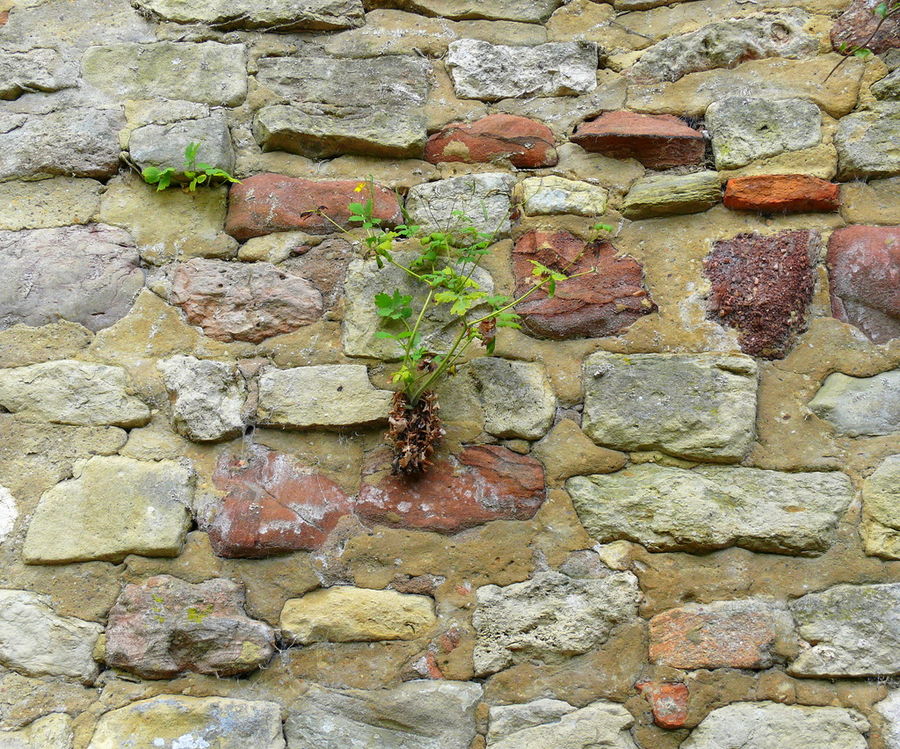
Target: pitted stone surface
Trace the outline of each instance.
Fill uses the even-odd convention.
[[[178,695],[163,695],[138,701],[106,713],[99,720],[87,749],[121,749],[123,736],[135,741],[135,746],[144,746],[162,749],[189,749],[211,747],[222,749],[285,749],[280,708],[278,703],[218,697],[198,697]]]
[[[892,689],[884,700],[876,703],[875,708],[883,717],[885,721],[885,726],[883,730],[883,735],[886,749],[900,749],[900,689]]]
[[[683,175],[662,173],[645,177],[637,181],[626,196],[622,213],[631,220],[681,214],[698,213],[709,209],[721,200],[721,188],[717,173],[712,171],[702,171]]]
[[[473,361],[470,366],[480,401],[485,414],[485,430],[495,436],[509,438],[538,439],[544,435],[552,425],[556,409],[556,399],[544,367],[539,363],[511,361],[495,357],[481,357]]]
[[[871,110],[851,114],[840,119],[834,141],[838,156],[838,175],[841,179],[889,177],[900,174],[900,156],[896,144],[900,130],[900,102],[882,102]]]
[[[76,85],[77,73],[75,66],[66,62],[56,50],[47,48],[17,49],[0,48],[0,100],[16,99],[25,92],[50,92],[72,87]]]
[[[688,717],[690,695],[688,686],[680,682],[664,682],[642,681],[636,683],[635,687],[649,703],[653,713],[654,723],[660,727],[670,729],[682,728]]]
[[[200,143],[196,161],[231,172],[234,168],[234,152],[228,127],[223,115],[215,114],[210,116],[167,124],[148,124],[133,130],[129,137],[129,150],[131,158],[142,169],[148,166],[163,167],[175,167],[177,177],[183,176],[184,157],[185,148],[192,143]]]
[[[472,39],[461,39],[450,44],[446,62],[457,96],[464,99],[479,99],[491,101],[512,97],[556,96],[588,93],[596,88],[597,48],[592,42],[558,42],[526,47],[513,47]]]
[[[41,229],[87,223],[96,217],[100,208],[100,195],[103,185],[96,180],[65,177],[55,177],[37,181],[13,180],[0,184],[0,202],[4,207],[0,222],[0,230]]]
[[[425,150],[425,159],[432,163],[453,162],[475,163],[508,162],[516,168],[532,168],[554,166],[558,160],[552,131],[546,125],[526,117],[504,114],[492,114],[473,123],[451,123],[429,138]]]
[[[52,713],[30,723],[27,727],[15,731],[7,730],[0,731],[0,739],[6,749],[70,749],[74,738],[71,718],[64,713]]]
[[[105,660],[108,665],[128,671],[148,679],[168,678],[187,671],[225,676],[232,676],[254,670],[268,660],[274,651],[274,632],[266,623],[248,618],[244,611],[244,593],[241,586],[229,580],[214,578],[195,585],[168,575],[159,575],[148,579],[141,584],[127,584],[109,614],[106,630]]]
[[[201,360],[191,356],[179,355],[159,362],[158,367],[162,373],[171,400],[173,427],[188,439],[201,442],[225,440],[240,435],[245,427],[242,412],[247,393],[243,378],[238,373],[235,364],[209,360]]]
[[[638,749],[628,729],[634,724],[634,718],[621,704],[605,701],[599,701],[561,716],[556,720],[549,720],[538,725],[526,726],[496,741],[488,740],[487,745],[490,749],[544,749],[551,746],[557,749],[583,749],[594,746],[607,747],[611,749]]]
[[[0,290],[0,329],[19,323],[35,326],[63,320],[79,323],[94,331],[110,326],[129,311],[133,300],[144,284],[144,276],[133,240],[127,232],[104,224],[29,230],[20,232],[0,232],[0,274],[4,280]]]
[[[131,552],[148,556],[175,556],[180,552],[185,533],[190,525],[189,507],[192,499],[193,479],[190,471],[175,461],[141,461],[121,456],[99,456],[91,458],[76,471],[74,478],[61,482],[44,493],[29,525],[23,549],[24,560],[29,563],[50,564],[94,560],[120,561]]]
[[[838,372],[828,376],[808,406],[814,414],[831,423],[836,432],[851,437],[887,435],[900,431],[900,368],[865,378],[851,377]]]
[[[574,477],[565,482],[580,519],[590,535],[602,543],[625,539],[639,543],[654,551],[700,551],[737,546],[761,552],[809,555],[824,552],[831,545],[837,524],[852,499],[851,483],[845,474],[819,472],[789,473],[745,467],[703,466],[690,470],[642,463],[612,474]]]
[[[126,427],[140,426],[150,421],[150,410],[146,404],[129,392],[128,374],[123,368],[70,360],[58,360],[26,366],[0,370],[0,406],[26,420],[85,426],[101,426],[106,425]]]
[[[487,172],[450,178],[414,186],[409,192],[406,205],[411,221],[429,231],[445,232],[470,226],[497,239],[508,235],[510,230],[510,203],[515,177],[509,173],[497,172]],[[453,214],[458,210],[467,216],[467,221]]]
[[[790,665],[789,673],[800,676],[835,677],[891,676],[900,674],[900,583],[867,585],[838,585],[821,592],[804,595],[789,605],[798,627],[799,636],[810,643]]]
[[[92,650],[103,628],[98,624],[56,614],[45,597],[24,590],[0,590],[0,665],[30,676],[57,676],[76,679],[89,683],[97,676],[98,668],[92,657]],[[0,745],[4,741],[0,733]]]
[[[275,31],[325,30],[350,28],[362,25],[364,21],[362,0],[268,0],[263,4],[245,0],[138,0],[135,6],[164,20],[187,24],[202,23],[221,29],[271,29]]]
[[[757,367],[751,357],[728,354],[641,354],[627,355],[598,352],[585,359],[584,372],[585,399],[583,429],[597,444],[628,450],[658,449],[681,457],[722,462],[739,461],[749,449],[755,434]]]
[[[890,559],[900,559],[900,453],[888,457],[865,481],[862,488],[863,508],[863,522],[861,527],[867,553]]]
[[[312,685],[305,695],[289,707],[285,730],[288,749],[305,749],[310,746],[319,749],[347,749],[351,747],[390,747],[394,749],[468,749],[476,734],[475,708],[482,695],[481,685],[473,683],[437,680],[433,681],[409,681],[393,689],[363,690],[355,689],[339,691]]]
[[[528,178],[518,184],[516,191],[522,202],[524,212],[528,215],[572,214],[591,217],[602,215],[606,209],[608,193],[606,189],[586,182],[548,175],[548,176]]]
[[[535,726],[557,721],[565,715],[574,712],[577,708],[566,702],[553,699],[544,698],[523,704],[492,706],[489,710],[489,725],[487,736],[489,746],[519,731]]]

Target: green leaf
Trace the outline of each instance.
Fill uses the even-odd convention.
[[[165,169],[161,174],[158,181],[157,186],[157,191],[161,191],[167,189],[171,183],[171,180],[174,173],[174,169]]]
[[[879,18],[883,18],[887,15],[888,11],[888,6],[886,2],[882,2],[875,6],[873,13]]]
[[[853,51],[853,55],[863,60],[867,59],[873,55],[873,53],[871,50],[864,48]]]
[[[388,331],[377,331],[374,333],[374,337],[380,339],[398,339],[400,336],[394,334]]]
[[[486,344],[485,349],[486,347],[486,352],[489,356],[493,355],[495,348],[496,342],[496,338],[490,338]]]
[[[149,184],[154,184],[158,182],[163,171],[156,167],[149,166],[143,169],[142,174],[143,179]]]
[[[201,145],[199,142],[190,142],[186,147],[184,153],[186,163],[191,164],[195,161]]]
[[[389,295],[385,293],[376,294],[374,298],[378,315],[390,319],[404,319],[409,318],[412,314],[412,309],[408,306],[412,299],[411,296],[400,295],[399,290],[395,290],[393,295]]]
[[[547,284],[547,292],[549,297],[554,297],[556,290],[556,280],[551,277],[551,278]]]

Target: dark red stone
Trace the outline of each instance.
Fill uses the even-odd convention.
[[[513,166],[521,168],[533,168],[554,166],[558,160],[552,131],[545,125],[529,118],[506,114],[493,114],[471,123],[452,123],[430,137],[425,147],[425,159],[432,163],[450,162],[487,163],[508,159]]]
[[[525,234],[517,241],[513,253],[513,269],[516,281],[516,296],[524,293],[533,285],[532,260],[570,275],[593,270],[585,275],[557,283],[555,296],[551,298],[545,289],[538,290],[516,308],[526,329],[535,335],[556,339],[613,335],[627,328],[640,317],[657,310],[643,282],[642,265],[632,258],[617,256],[615,247],[608,242],[587,242],[565,231],[554,232],[534,230]]]
[[[9,15],[9,11],[2,11],[4,12],[0,12],[0,27],[1,27],[7,23]]]
[[[318,549],[341,517],[351,512],[351,500],[335,482],[305,466],[290,456],[255,444],[248,448],[246,455],[222,455],[212,476],[215,487],[227,492],[219,511],[207,529],[215,553],[223,557],[257,558],[293,551]]]
[[[873,342],[884,343],[900,336],[900,226],[851,226],[834,231],[828,243],[827,262],[830,284],[832,314],[838,319],[858,327]]]
[[[814,267],[819,245],[819,233],[809,230],[781,231],[769,237],[754,233],[740,234],[731,239],[714,242],[712,251],[704,263],[704,273],[711,281],[708,310],[710,319],[738,330],[741,350],[750,355],[771,359],[782,358],[790,348],[796,335],[806,329],[806,313],[814,290]]]
[[[353,225],[348,220],[350,214],[346,206],[353,202],[363,202],[368,196],[368,185],[362,192],[355,192],[360,181],[348,180],[311,180],[288,177],[280,174],[264,173],[247,178],[231,187],[229,194],[229,206],[225,229],[231,235],[241,241],[275,232],[298,230],[313,234],[328,234]],[[389,226],[402,222],[400,206],[395,193],[377,184],[374,188],[374,216]]]
[[[745,210],[766,213],[828,212],[838,210],[840,204],[839,193],[839,185],[812,176],[799,174],[784,174],[780,175],[748,176],[728,179],[723,200],[726,207],[735,210]]]
[[[592,121],[581,124],[570,139],[587,151],[598,152],[614,158],[635,158],[650,169],[664,169],[677,166],[699,164],[703,162],[705,151],[705,140],[702,133],[690,127],[677,117],[670,115],[651,115],[624,111],[608,112]]]
[[[864,47],[877,54],[900,46],[900,17],[895,15],[885,20],[874,37],[870,41],[870,37],[878,26],[879,19],[873,11],[882,0],[853,0],[849,6],[836,20],[832,28],[830,36],[833,48],[844,53],[849,54],[856,49]]]
[[[651,705],[655,724],[663,728],[672,729],[682,728],[687,718],[689,702],[689,689],[684,683],[673,683],[644,681],[636,684],[638,690]]]
[[[497,519],[526,520],[532,518],[545,499],[545,482],[543,468],[534,458],[517,454],[499,445],[467,447],[458,457],[438,461],[421,477],[413,479],[402,476],[388,476],[376,484],[364,484],[355,507],[357,515],[370,522],[401,528],[416,528],[446,533],[453,533]]]

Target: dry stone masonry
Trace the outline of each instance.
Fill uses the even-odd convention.
[[[900,14],[873,0],[0,0],[0,749],[900,749]],[[395,336],[416,320],[387,319],[373,300],[381,292],[409,297],[416,315],[429,289],[407,271],[375,258],[352,204],[369,202],[376,226],[403,235],[410,225],[463,244],[475,229],[487,237],[484,258],[469,277],[492,298],[520,297],[517,327],[487,328],[436,390],[444,438],[421,477],[394,476],[384,439],[403,351]],[[438,354],[457,334],[446,304],[421,319],[422,342]],[[235,176],[189,189],[185,149],[195,143],[198,162]],[[395,240],[396,259],[409,264],[423,248],[418,237]],[[171,169],[173,186],[159,191],[140,176],[144,168]],[[573,278],[533,290],[539,267]],[[490,310],[486,297],[473,301],[472,321]]]

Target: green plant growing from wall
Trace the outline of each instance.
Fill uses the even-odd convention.
[[[851,45],[846,42],[840,44],[837,51],[845,56],[831,70],[826,77],[825,82],[852,56],[864,60],[871,58],[874,54],[868,46],[877,35],[886,21],[900,13],[900,0],[882,0],[873,9],[873,15],[878,19],[875,27],[871,33],[861,45]]]
[[[181,170],[171,167],[161,167],[149,166],[144,168],[141,173],[145,182],[149,184],[155,184],[158,192],[168,188],[176,179],[181,174],[184,180],[183,189],[194,193],[199,185],[211,186],[227,183],[239,183],[240,181],[223,169],[204,163],[198,163],[197,158],[201,144],[192,141],[186,147],[184,153],[184,164]]]

